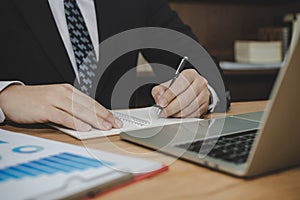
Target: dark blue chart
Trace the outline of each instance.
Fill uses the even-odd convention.
[[[113,165],[112,163],[108,162],[101,161],[87,157],[70,153],[61,153],[59,154],[32,161],[13,166],[8,167],[0,170],[0,183],[10,179],[21,179],[27,177],[37,177],[41,175],[51,175],[60,172],[66,173],[70,173],[76,170],[83,171],[92,168],[100,168],[109,165]]]

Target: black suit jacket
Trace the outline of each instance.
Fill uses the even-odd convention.
[[[28,85],[48,84],[59,83],[68,83],[73,84],[75,79],[75,75],[55,22],[47,0],[1,0],[0,15],[0,22],[1,26],[0,35],[1,54],[0,65],[1,69],[0,76],[0,81],[7,80],[19,80]],[[114,35],[123,31],[141,27],[162,27],[176,30],[196,39],[188,26],[184,25],[175,12],[172,11],[165,0],[95,0],[96,11],[99,37],[100,42]],[[114,86],[120,77],[126,72],[136,66],[138,51],[133,51],[122,56],[112,64],[101,79],[97,89],[96,99],[102,104],[107,107],[111,107],[111,94]],[[170,53],[157,50],[142,49],[142,52],[148,61],[155,63],[160,63],[176,67],[181,58]]]

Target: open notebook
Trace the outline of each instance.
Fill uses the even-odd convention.
[[[120,133],[130,131],[153,127],[157,127],[172,124],[197,121],[202,119],[196,118],[179,119],[177,118],[157,118],[153,117],[153,107],[145,107],[145,108],[117,110],[113,110],[114,115],[123,121],[123,128],[119,129],[114,129],[107,131],[102,131],[97,129],[93,129],[88,132],[81,132],[57,126],[53,126],[63,132],[68,134],[78,139],[84,140],[85,139],[115,135]]]
[[[73,145],[62,143],[22,134],[7,131],[0,129],[0,189],[1,199],[65,199],[63,198],[78,199],[87,196],[91,196],[124,186],[128,184],[156,174],[163,171],[167,170],[167,167],[159,163],[139,158],[115,154]]]

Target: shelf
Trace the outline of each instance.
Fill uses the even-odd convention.
[[[208,52],[216,57],[220,60],[234,60],[233,44],[237,40],[257,40],[259,28],[277,26],[284,26],[283,21],[283,16],[288,13],[295,13],[300,12],[300,1],[289,0],[285,1],[273,0],[253,0],[230,0],[226,1],[216,0],[173,0],[168,4],[176,11],[183,21],[185,23],[190,26],[202,45],[208,50]]]
[[[226,75],[236,75],[240,76],[247,75],[247,76],[252,75],[273,75],[278,73],[279,71],[279,69],[262,69],[260,70],[223,70],[225,76]]]

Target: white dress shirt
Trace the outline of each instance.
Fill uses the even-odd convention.
[[[67,52],[74,71],[77,78],[78,78],[78,69],[76,63],[74,52],[71,43],[64,11],[64,0],[48,0],[49,5],[57,26],[59,32],[62,39]],[[97,60],[99,60],[99,48],[97,48],[99,44],[98,31],[96,13],[95,7],[94,0],[77,0],[78,5],[84,18],[88,30],[96,53]],[[212,101],[209,107],[210,111],[213,111],[219,100],[216,93],[213,88],[209,86],[209,89],[212,96]],[[0,81],[0,92],[10,85],[13,84],[24,84],[18,81]],[[0,107],[0,124],[6,119]]]

